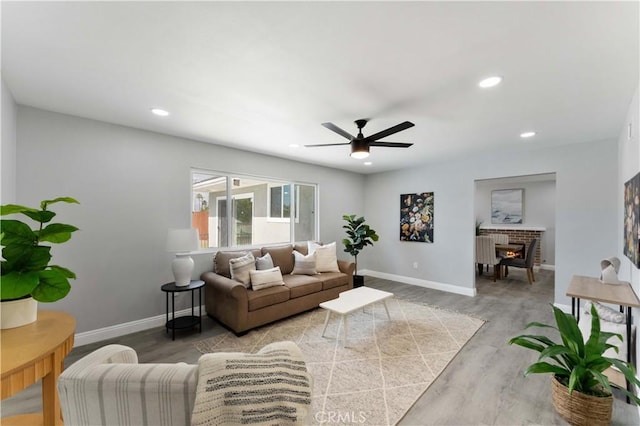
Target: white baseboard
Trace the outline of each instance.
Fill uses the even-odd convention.
[[[463,287],[421,279],[374,271],[365,269],[358,272],[363,275],[400,282],[407,284],[458,294],[474,297],[477,293],[475,288],[469,288]]]
[[[145,330],[156,327],[164,326],[166,321],[166,315],[162,314],[156,316],[120,324],[80,333],[76,333],[74,339],[74,347],[81,346],[92,343],[121,336],[128,334]],[[188,308],[175,312],[175,316],[191,315],[191,308]],[[205,307],[202,305],[202,312],[205,313]]]
[[[555,265],[547,264],[541,264],[539,267],[539,269],[541,269],[555,271]]]

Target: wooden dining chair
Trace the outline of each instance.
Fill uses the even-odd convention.
[[[495,242],[490,236],[476,236],[476,262],[478,266],[479,275],[482,275],[483,268],[484,264],[493,266],[493,281],[495,282],[498,277],[499,279],[499,265],[502,259],[496,255]]]
[[[505,273],[505,277],[508,276],[508,268],[509,266],[526,269],[527,273],[527,277],[530,285],[535,281],[535,278],[533,269],[535,257],[535,253],[537,248],[538,243],[538,239],[532,239],[529,246],[524,259],[520,258],[503,258],[500,264],[500,268],[504,266]]]

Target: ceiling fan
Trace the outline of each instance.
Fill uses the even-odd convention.
[[[349,140],[347,143],[320,144],[312,145],[305,145],[305,147],[337,146],[340,145],[351,145],[351,152],[350,156],[357,159],[362,159],[369,156],[369,150],[371,146],[401,148],[407,148],[413,145],[412,143],[386,142],[377,140],[407,129],[414,126],[409,120],[369,136],[365,137],[362,133],[362,129],[367,123],[368,119],[359,119],[355,121],[359,133],[355,137],[332,123],[322,123],[323,126]]]

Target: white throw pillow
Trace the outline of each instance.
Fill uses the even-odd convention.
[[[284,285],[284,283],[281,272],[279,267],[274,267],[274,268],[263,270],[256,270],[250,271],[251,285],[254,290],[258,290],[266,288],[280,285]]]
[[[316,253],[313,253],[306,256],[295,250],[293,251],[294,257],[294,268],[291,274],[304,275],[315,275],[318,273],[316,269]]]
[[[231,278],[242,283],[246,287],[248,288],[250,284],[250,271],[255,270],[255,260],[254,256],[250,252],[246,255],[241,257],[235,258],[229,260],[229,266]]]
[[[312,241],[308,241],[308,253],[311,254],[316,253],[316,268],[317,272],[340,272],[337,262],[336,247],[336,241],[329,244],[323,245],[318,244]]]
[[[590,315],[591,313],[591,306],[594,305],[596,309],[598,316],[601,320],[619,324],[625,322],[626,322],[626,316],[624,313],[617,311],[598,302],[587,301],[584,306],[585,312]]]

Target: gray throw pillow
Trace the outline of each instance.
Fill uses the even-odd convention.
[[[294,268],[291,274],[296,275],[315,275],[318,273],[316,269],[316,255],[315,253],[305,256],[297,251],[293,251],[294,257]]]
[[[270,254],[266,253],[264,256],[256,258],[256,270],[266,270],[274,268],[274,264]]]

